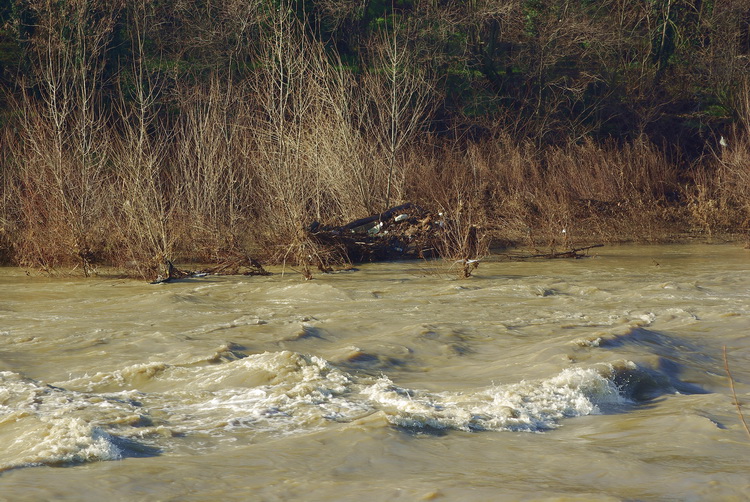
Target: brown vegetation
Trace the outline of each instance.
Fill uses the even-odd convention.
[[[686,10],[650,12],[645,7],[613,0],[605,10],[552,12],[533,2],[510,2],[500,10],[482,2],[468,2],[465,8],[414,4],[409,24],[394,17],[366,34],[357,28],[353,17],[370,15],[339,2],[325,1],[317,12],[339,38],[325,41],[295,9],[295,2],[278,2],[275,8],[231,2],[207,16],[222,27],[214,30],[196,14],[139,1],[31,2],[24,6],[36,21],[26,44],[27,67],[7,90],[8,103],[2,126],[0,172],[0,259],[47,272],[73,266],[88,276],[102,263],[150,280],[169,275],[169,262],[190,261],[215,264],[215,271],[259,271],[257,260],[290,263],[305,275],[356,259],[349,250],[308,230],[313,221],[332,228],[410,201],[440,216],[442,229],[434,246],[440,256],[466,265],[488,252],[492,241],[560,251],[595,242],[657,241],[688,233],[750,235],[750,83],[732,84],[748,55],[741,46],[721,53],[716,44],[693,47],[707,81],[733,118],[719,136],[700,128],[705,149],[684,153],[661,121],[675,101],[655,102],[658,93],[682,96],[680,66],[673,61],[688,54],[684,37],[672,30],[698,23],[706,36],[721,38],[734,10],[718,9],[695,20]],[[336,44],[358,55],[357,69],[344,59]],[[127,57],[112,70],[116,47],[128,47]],[[190,27],[194,36],[181,41],[171,29]],[[184,70],[179,64],[213,60],[216,64]],[[160,21],[168,14],[174,21],[170,28]],[[627,108],[614,113],[617,99]],[[709,121],[704,113],[689,120]]]

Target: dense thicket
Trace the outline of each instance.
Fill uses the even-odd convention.
[[[408,199],[449,214],[459,235],[470,225],[482,225],[485,235],[538,245],[573,239],[654,239],[686,230],[746,232],[750,226],[750,7],[745,0],[501,0],[298,0],[9,0],[0,5],[0,60],[2,131],[0,246],[5,257],[23,265],[48,268],[79,263],[86,273],[105,261],[152,276],[166,259],[239,260],[258,254],[302,261],[315,254],[303,229],[312,221],[337,222],[372,213]]]

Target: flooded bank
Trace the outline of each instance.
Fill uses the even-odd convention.
[[[424,262],[383,263],[361,266],[357,271],[317,276],[312,282],[290,274],[264,277],[205,277],[158,285],[111,279],[82,280],[30,278],[17,269],[0,269],[0,445],[0,499],[226,500],[505,500],[586,497],[596,500],[744,500],[750,497],[750,441],[739,420],[724,369],[722,347],[726,346],[739,400],[750,405],[750,252],[736,245],[601,247],[591,259],[483,263],[470,280],[459,280],[436,264]]]

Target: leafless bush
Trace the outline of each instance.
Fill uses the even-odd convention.
[[[112,147],[113,162],[117,176],[116,181],[117,195],[114,199],[113,218],[119,222],[116,234],[119,239],[121,252],[115,256],[115,262],[120,266],[133,269],[142,277],[151,280],[169,277],[169,260],[173,260],[177,233],[176,214],[182,186],[175,182],[171,145],[172,135],[167,124],[159,120],[159,108],[157,102],[157,86],[151,74],[147,71],[143,53],[144,36],[148,19],[145,10],[135,12],[131,42],[135,56],[133,62],[131,95],[121,89],[117,118],[120,130]]]
[[[179,86],[178,104],[182,112],[178,121],[174,140],[176,173],[174,181],[180,185],[178,206],[181,240],[180,247],[190,251],[192,259],[211,262],[220,262],[229,256],[248,252],[244,238],[252,222],[252,174],[247,165],[250,159],[245,156],[243,144],[248,135],[243,124],[245,110],[239,103],[245,98],[229,77],[223,83],[215,74],[207,85]]]
[[[258,183],[256,199],[264,226],[270,230],[279,246],[277,257],[285,257],[303,266],[314,256],[324,270],[328,260],[339,255],[333,250],[324,249],[303,230],[314,221],[324,222],[340,221],[382,210],[389,197],[389,185],[394,179],[388,174],[395,164],[395,156],[415,130],[413,125],[400,130],[409,111],[406,103],[398,100],[413,100],[413,90],[402,96],[400,88],[403,76],[400,65],[386,86],[377,73],[367,74],[360,82],[337,60],[329,56],[322,45],[307,33],[299,21],[282,7],[267,23],[268,31],[259,43],[258,58],[262,63],[255,75],[251,90],[253,103],[246,113],[252,117],[252,160]],[[404,61],[394,60],[391,65],[399,65]],[[380,100],[387,90],[386,103]]]
[[[446,147],[430,151],[424,148],[412,148],[407,156],[408,194],[426,207],[433,208],[438,214],[434,216],[442,230],[435,234],[435,240],[432,244],[438,256],[457,265],[463,276],[469,277],[481,258],[489,253],[488,229],[489,223],[484,199],[490,182],[485,171],[478,165],[476,156],[471,153],[467,154]]]
[[[0,131],[0,150],[7,153],[0,161],[0,264],[6,264],[12,262],[14,258],[13,248],[19,224],[19,207],[16,187],[17,179],[17,163],[11,158],[12,145],[17,139],[9,127],[2,127]]]
[[[101,93],[103,57],[107,49],[119,3],[84,1],[71,3],[34,0],[28,6],[38,20],[30,45],[34,74],[24,82],[26,88],[15,105],[18,115],[19,142],[13,144],[13,156],[19,164],[17,194],[20,201],[22,228],[18,246],[19,263],[50,270],[59,265],[79,264],[87,276],[93,271],[93,265],[102,252],[106,224],[100,216],[109,174],[107,169],[109,152],[106,114],[102,114]]]
[[[277,259],[287,258],[304,268],[312,255],[325,255],[313,241],[307,238],[304,229],[312,222],[331,218],[340,207],[340,195],[332,187],[331,170],[322,164],[319,154],[323,152],[328,161],[333,157],[330,142],[336,138],[336,112],[327,96],[326,56],[322,46],[306,33],[303,25],[293,15],[289,5],[283,4],[281,8],[269,14],[265,32],[257,47],[257,57],[261,64],[250,86],[252,100],[245,112],[250,118],[252,140],[249,155],[257,182],[254,193],[260,222],[269,232],[268,240],[277,246]]]
[[[262,66],[255,76],[252,91],[257,111],[253,117],[253,152],[260,186],[258,192],[261,209],[272,232],[278,235],[281,242],[290,242],[300,229],[319,215],[321,210],[318,179],[306,163],[305,144],[313,133],[311,129],[315,109],[319,104],[316,99],[319,80],[312,63],[312,42],[286,6],[278,10],[269,21],[269,31],[260,42],[259,56]]]
[[[709,234],[735,232],[744,232],[750,239],[750,79],[745,78],[737,85],[738,89],[733,96],[733,107],[737,116],[736,125],[729,131],[727,139],[721,136],[717,151],[706,157],[692,170],[689,181],[683,189],[692,221],[696,228]]]

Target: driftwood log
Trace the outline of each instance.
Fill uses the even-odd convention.
[[[350,222],[340,228],[343,230],[353,230],[357,228],[366,226],[374,222],[382,222],[387,221],[393,217],[396,212],[409,210],[415,208],[420,209],[412,203],[405,203],[391,208],[382,213],[376,214]]]

